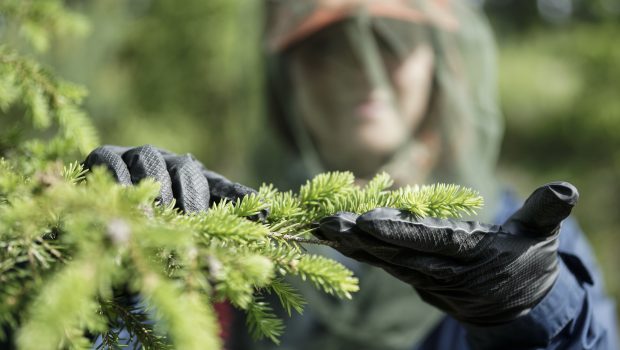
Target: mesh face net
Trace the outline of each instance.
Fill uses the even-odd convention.
[[[324,170],[315,146],[299,116],[298,105],[309,102],[295,98],[295,91],[304,88],[303,84],[290,84],[290,60],[292,53],[306,46],[304,54],[314,62],[317,70],[329,69],[331,80],[350,83],[341,87],[336,97],[318,103],[331,103],[337,112],[339,104],[349,103],[356,91],[355,76],[364,76],[365,83],[387,90],[394,102],[393,82],[387,71],[391,65],[397,64],[423,42],[432,46],[434,55],[433,100],[422,125],[434,128],[441,141],[441,150],[426,182],[452,182],[475,188],[481,192],[487,203],[485,207],[492,210],[496,195],[494,173],[503,127],[503,123],[497,101],[494,43],[488,24],[481,15],[461,1],[360,0],[281,0],[268,2],[266,40],[268,72],[267,80],[271,90],[273,115],[296,146],[311,173]],[[400,161],[402,157],[395,155],[382,166],[390,172],[415,174],[415,165]],[[417,129],[397,152],[411,152],[416,142]],[[338,38],[329,41],[330,35]],[[353,60],[359,64],[350,65]],[[319,111],[321,106],[313,106]],[[410,180],[420,180],[414,176]]]

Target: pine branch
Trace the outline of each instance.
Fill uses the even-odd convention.
[[[0,183],[11,189],[24,187],[36,188],[44,184],[43,190],[33,197],[33,190],[24,191],[28,198],[11,198],[10,204],[0,208],[1,238],[13,243],[18,239],[30,241],[30,248],[23,250],[30,267],[24,270],[15,264],[6,268],[27,271],[25,280],[46,273],[52,276],[53,267],[65,265],[70,256],[92,256],[94,249],[106,256],[118,256],[126,268],[117,273],[101,268],[96,280],[118,279],[135,284],[140,281],[134,288],[142,293],[156,309],[171,313],[162,317],[175,343],[196,344],[176,312],[171,311],[168,299],[189,298],[197,304],[190,307],[208,310],[199,295],[207,296],[211,292],[210,283],[214,284],[215,298],[230,300],[235,306],[249,311],[254,305],[256,289],[273,288],[287,310],[300,305],[298,298],[282,289],[278,281],[287,274],[296,275],[328,293],[347,299],[357,288],[357,281],[348,270],[338,263],[319,256],[308,255],[299,248],[298,243],[333,244],[325,241],[308,239],[298,234],[288,234],[292,227],[306,234],[313,226],[307,219],[321,212],[327,216],[339,209],[358,211],[366,209],[365,198],[370,198],[371,203],[393,203],[449,214],[477,203],[471,191],[463,191],[453,186],[435,186],[384,191],[389,182],[385,174],[362,189],[342,180],[351,177],[339,175],[326,176],[310,185],[317,198],[307,195],[309,205],[292,193],[271,192],[248,197],[237,203],[219,203],[205,213],[184,215],[171,208],[153,207],[153,202],[158,192],[158,184],[146,180],[133,188],[116,185],[104,169],[94,169],[87,182],[78,182],[84,171],[74,164],[61,171],[58,166],[53,166],[34,181],[14,175],[0,174]],[[98,329],[100,320],[77,307],[64,322],[51,323],[61,327],[50,329],[50,343],[82,340],[74,328],[78,321],[91,325],[86,329]],[[268,218],[266,223],[253,222],[237,215],[252,215],[266,207],[275,207],[280,221]],[[36,334],[20,338],[49,337],[38,333],[45,322],[36,320],[52,314],[32,312],[39,315],[26,324],[24,334]],[[106,291],[96,288],[73,301],[91,305],[93,298]],[[163,250],[174,252],[176,267],[165,275],[169,261],[158,254]],[[69,291],[78,280],[55,277],[48,283],[58,283]],[[336,195],[331,197],[319,187],[327,185]],[[65,293],[53,292],[59,303]],[[45,210],[50,216],[40,217],[38,210]],[[43,307],[41,303],[33,303],[33,311]],[[263,335],[272,338],[277,333],[272,330]],[[138,260],[129,252],[140,252]],[[268,328],[256,325],[255,332]],[[23,231],[25,222],[33,227]],[[17,226],[5,226],[12,222],[21,224]],[[58,233],[50,236],[50,227]],[[85,227],[95,227],[85,234]],[[70,340],[65,334],[76,334]],[[214,332],[208,339],[214,342]],[[349,198],[337,194],[348,193]],[[90,280],[84,276],[79,281]],[[52,291],[57,287],[45,287]],[[114,335],[107,333],[108,340]],[[174,286],[179,281],[181,288]]]
[[[391,190],[393,182],[386,173],[380,174],[363,187],[356,186],[351,172],[335,172],[322,174],[306,182],[297,192],[281,192],[270,185],[262,186],[258,193],[234,202],[215,203],[207,212],[186,215],[173,208],[154,205],[160,185],[148,179],[135,186],[119,186],[104,168],[94,169],[87,174],[75,159],[83,156],[99,144],[95,130],[80,105],[86,93],[84,89],[60,79],[33,59],[25,57],[4,45],[0,49],[0,115],[3,125],[0,135],[0,173],[0,328],[16,332],[18,345],[23,349],[88,348],[87,335],[101,335],[102,347],[119,348],[122,342],[136,340],[139,345],[153,349],[181,348],[190,349],[219,348],[218,326],[212,305],[213,301],[226,300],[246,312],[250,332],[256,337],[266,337],[277,343],[284,324],[259,295],[262,291],[274,292],[289,316],[293,310],[301,314],[305,303],[300,293],[283,280],[288,276],[295,276],[332,295],[349,299],[358,288],[357,279],[343,265],[324,257],[307,254],[301,244],[320,244],[336,247],[334,243],[310,238],[318,220],[342,210],[359,214],[378,207],[395,207],[422,216],[457,217],[463,214],[473,214],[483,201],[474,191],[451,185],[417,186]],[[53,35],[80,25],[80,17],[65,10],[60,0],[38,1],[7,0],[0,3],[0,11],[38,48],[44,50]],[[141,305],[120,305],[114,293],[120,285],[139,296]],[[268,209],[269,214],[264,222],[249,221]],[[9,113],[22,113],[7,126],[5,120]],[[129,330],[129,339],[120,339],[121,327]],[[62,167],[68,159],[74,162]]]
[[[93,330],[98,330],[102,329],[101,323],[97,324],[98,318],[87,316],[96,314],[97,305],[94,300],[100,283],[99,278],[105,278],[101,270],[109,260],[101,256],[76,259],[46,284],[41,293],[33,302],[29,310],[30,316],[19,332],[17,338],[17,344],[20,349],[55,349],[60,342],[81,343],[83,336],[82,332],[77,333],[73,331],[81,322],[87,322],[86,327]]]
[[[156,334],[150,316],[143,307],[136,305],[130,300],[126,300],[122,298],[115,298],[111,300],[100,300],[101,310],[110,324],[109,330],[105,332],[101,335],[101,343],[96,349],[105,349],[118,348],[119,345],[126,344],[134,344],[134,348],[140,346],[145,349],[173,349],[164,336]],[[123,330],[127,331],[128,338],[120,338],[120,335]]]
[[[89,24],[83,16],[66,8],[61,0],[37,1],[9,0],[3,0],[0,4],[0,12],[4,17],[9,19],[8,25],[17,27],[17,32],[24,38],[38,51],[46,51],[50,45],[51,37],[69,34],[85,35],[89,28]]]
[[[399,189],[396,193],[396,205],[413,213],[419,216],[448,217],[459,217],[464,213],[470,215],[476,214],[476,209],[481,207],[483,203],[482,199],[475,191],[455,185],[439,184],[425,186],[406,187]]]
[[[300,276],[304,280],[308,279],[317,287],[329,294],[335,295],[341,298],[352,299],[351,293],[359,290],[357,280],[353,275],[351,271],[336,261],[317,255],[304,255],[293,268],[294,272]]]
[[[269,290],[273,291],[278,297],[282,306],[286,311],[290,318],[291,315],[291,311],[294,310],[299,314],[303,314],[303,309],[306,303],[302,295],[296,290],[292,286],[281,279],[276,279],[271,282]]]
[[[249,305],[247,312],[246,323],[253,338],[257,340],[266,337],[268,338],[276,344],[279,344],[279,338],[284,329],[284,325],[281,319],[276,316],[269,304],[263,301],[259,298],[254,298]]]
[[[335,248],[339,247],[335,242],[307,238],[308,233],[316,229],[316,221],[326,216],[345,211],[361,214],[379,207],[390,207],[406,210],[420,217],[432,216],[441,218],[459,217],[463,214],[474,215],[483,204],[483,199],[475,191],[455,185],[438,184],[427,186],[409,186],[390,191],[393,181],[387,173],[381,173],[376,176],[362,188],[354,184],[353,174],[346,172],[344,173],[330,173],[322,174],[307,182],[296,195],[291,192],[280,193],[271,185],[262,185],[258,196],[271,210],[270,215],[267,219],[270,228],[269,237],[290,242],[326,245]]]
[[[136,249],[130,253],[138,274],[137,287],[147,302],[154,307],[156,318],[166,324],[166,328],[175,347],[185,349],[217,349],[221,347],[220,340],[217,336],[219,328],[215,320],[214,312],[205,301],[203,296],[193,292],[184,292],[175,284],[164,276],[148,262],[148,256]]]
[[[70,182],[68,183],[76,184],[85,180],[88,170],[84,169],[82,165],[79,162],[75,161],[66,166],[64,166],[62,171],[62,175],[65,181]]]
[[[306,195],[307,203],[291,192],[264,191],[235,203],[218,203],[206,213],[184,215],[169,207],[164,208],[152,206],[159,189],[153,181],[144,181],[132,188],[116,185],[104,169],[94,169],[86,182],[80,182],[85,172],[75,163],[61,170],[55,165],[48,171],[58,171],[57,175],[46,173],[35,181],[15,175],[16,168],[3,164],[8,173],[0,174],[0,189],[16,190],[24,186],[28,198],[15,198],[7,191],[10,205],[0,206],[0,239],[14,245],[20,239],[31,244],[22,250],[27,269],[18,265],[15,257],[11,266],[3,262],[4,270],[20,270],[26,281],[39,275],[53,276],[47,289],[60,306],[66,292],[60,290],[73,290],[77,283],[113,280],[132,284],[159,313],[157,319],[164,323],[173,343],[192,347],[198,343],[186,318],[205,325],[211,335],[200,341],[216,342],[216,326],[204,316],[210,314],[207,298],[213,290],[216,299],[226,299],[251,314],[254,332],[273,339],[281,331],[263,304],[256,304],[255,291],[267,288],[275,292],[288,313],[292,309],[300,312],[303,303],[297,294],[280,281],[287,274],[296,275],[328,293],[347,299],[357,290],[357,281],[345,267],[329,259],[304,253],[297,244],[304,243],[333,244],[289,233],[293,227],[305,234],[314,227],[307,219],[321,212],[328,216],[338,209],[358,211],[366,209],[365,198],[370,198],[371,203],[392,203],[419,208],[426,203],[426,210],[449,214],[458,210],[470,210],[472,204],[478,204],[472,192],[441,186],[385,191],[390,179],[383,174],[362,189],[345,180],[350,176],[332,175],[310,185],[308,192],[319,195]],[[110,285],[106,288],[91,289],[73,300],[74,312],[65,313],[67,321],[51,322],[57,313],[50,313],[49,304],[33,303],[30,307],[32,311],[22,331],[21,342],[28,348],[25,338],[42,337],[50,340],[50,344],[83,340],[74,327],[78,324],[91,324],[84,329],[102,329],[100,317],[78,305],[93,305],[94,298],[109,291]],[[124,268],[118,271],[99,264],[77,274],[70,272],[77,260],[66,260],[72,256],[92,256],[94,249],[99,253],[123,261]],[[276,215],[265,223],[252,222],[239,215],[250,216],[267,207],[275,208]],[[188,302],[181,309],[202,310],[200,316],[190,313],[182,316],[168,303],[181,298]],[[115,341],[114,320],[107,319],[106,341]],[[319,187],[327,185],[336,195],[331,197]],[[175,262],[170,266],[170,253],[162,255],[161,251],[170,251]],[[41,218],[38,210],[44,210],[50,214]],[[85,277],[84,271],[95,271],[93,276]],[[38,193],[32,190],[42,184],[46,184]],[[56,267],[61,267],[58,277],[52,273]],[[77,259],[80,265],[92,266],[82,260]],[[23,231],[25,222],[33,227]],[[48,312],[39,312],[45,304]],[[96,228],[84,233],[86,227]],[[348,193],[349,198],[337,194]],[[50,235],[50,227],[57,232]],[[43,327],[49,323],[56,327]],[[49,334],[39,333],[46,329]]]
[[[11,106],[20,103],[25,106],[32,127],[36,130],[46,130],[56,125],[60,131],[48,143],[40,140],[31,140],[22,144],[21,151],[46,159],[60,158],[72,154],[77,149],[83,156],[99,144],[97,134],[93,126],[82,110],[78,107],[86,93],[84,89],[76,85],[58,79],[50,72],[31,59],[20,56],[16,52],[0,46],[0,111],[8,111]],[[20,120],[15,127],[19,129],[26,129],[30,126],[24,124],[24,120]]]

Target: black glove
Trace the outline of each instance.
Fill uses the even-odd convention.
[[[560,223],[569,215],[579,196],[576,188],[567,182],[557,182],[540,187],[529,197],[522,207],[502,225],[495,225],[446,219],[418,218],[408,212],[387,208],[375,209],[360,216],[350,213],[341,213],[321,220],[316,236],[339,243],[337,249],[346,256],[381,267],[394,276],[413,286],[424,300],[453,316],[460,321],[476,325],[494,325],[510,321],[525,314],[541,300],[551,288],[558,275],[558,238]]]
[[[256,191],[243,185],[232,182],[220,175],[207,169],[190,155],[177,155],[148,145],[132,148],[106,145],[98,148],[91,152],[84,162],[84,166],[89,169],[97,165],[105,165],[113,174],[119,183],[127,185],[136,184],[146,177],[155,178],[161,185],[160,195],[158,199],[162,204],[167,205],[175,198],[175,205],[186,212],[193,212],[207,210],[210,204],[225,199],[233,201]]]

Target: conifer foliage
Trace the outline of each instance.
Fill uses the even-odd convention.
[[[275,315],[265,295],[274,294],[288,314],[302,312],[305,302],[301,294],[288,282],[288,278],[300,278],[325,292],[341,298],[349,298],[358,289],[357,280],[344,266],[333,260],[304,252],[300,243],[332,244],[311,238],[313,222],[342,210],[361,213],[374,208],[386,206],[406,209],[420,216],[457,216],[463,213],[471,214],[483,201],[474,191],[451,185],[417,186],[391,190],[392,182],[387,174],[380,174],[364,187],[356,186],[352,173],[338,172],[322,174],[309,181],[296,192],[282,192],[270,185],[263,185],[259,191],[236,202],[215,203],[207,212],[184,214],[174,208],[156,205],[159,184],[149,179],[127,188],[116,184],[104,168],[96,169],[87,174],[77,161],[98,144],[95,130],[79,106],[84,89],[63,81],[32,59],[24,57],[9,47],[0,47],[0,181],[0,339],[10,339],[21,349],[90,348],[95,341],[99,348],[114,349],[126,343],[147,349],[221,349],[217,317],[213,307],[214,302],[227,301],[234,307],[245,311],[249,333],[257,338],[266,337],[276,342],[284,329],[282,320]],[[48,33],[40,28],[67,28],[61,23],[83,23],[83,19],[63,8],[61,1],[32,2],[11,0],[0,3],[0,11],[17,25],[37,49],[44,49],[49,43]],[[264,222],[248,220],[267,208],[270,213]]]

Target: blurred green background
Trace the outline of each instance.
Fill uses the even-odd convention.
[[[44,60],[67,79],[85,85],[91,93],[85,107],[94,119],[105,143],[125,145],[153,144],[180,153],[191,152],[211,168],[235,180],[255,186],[270,178],[257,178],[252,171],[261,162],[266,169],[270,160],[284,156],[267,123],[262,92],[261,37],[261,2],[253,0],[187,0],[180,2],[156,0],[110,1],[106,0],[72,1],[68,4],[90,20],[90,33],[80,38],[68,36],[55,41]],[[499,49],[500,93],[507,126],[500,166],[500,178],[524,196],[539,184],[558,179],[570,181],[579,188],[582,196],[575,213],[596,250],[607,280],[607,289],[619,300],[620,235],[615,232],[620,223],[620,48],[617,36],[620,31],[620,3],[616,0],[546,0],[528,1],[508,0],[486,1],[471,1],[486,11],[496,33]]]

